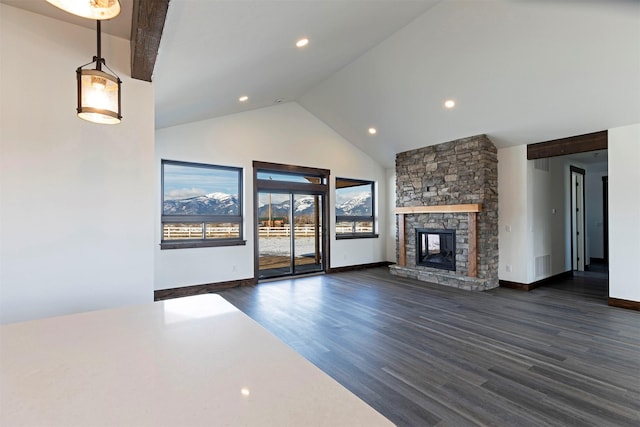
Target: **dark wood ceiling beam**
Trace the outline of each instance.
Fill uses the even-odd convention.
[[[161,39],[169,3],[170,0],[133,0],[133,10],[131,34],[131,78],[147,81],[151,81]]]
[[[573,154],[598,150],[607,149],[608,145],[608,131],[603,131],[554,140],[527,145],[527,159],[530,160]]]

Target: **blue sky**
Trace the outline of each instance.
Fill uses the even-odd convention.
[[[198,167],[168,164],[164,163],[164,199],[169,200],[189,198],[217,192],[238,196],[238,173],[234,170],[214,169],[203,167]]]
[[[295,182],[308,184],[310,182],[304,177],[306,176],[296,174],[288,173],[264,172],[260,171],[262,172],[258,172],[257,177],[258,179],[267,180],[282,181],[291,182]]]

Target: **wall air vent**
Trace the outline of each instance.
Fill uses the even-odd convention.
[[[535,276],[536,278],[549,276],[551,272],[551,266],[550,255],[544,255],[535,258]]]

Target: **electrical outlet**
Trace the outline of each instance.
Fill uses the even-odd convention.
[[[507,264],[506,267],[506,272],[512,272],[512,266],[509,264]]]

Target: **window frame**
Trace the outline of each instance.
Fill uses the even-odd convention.
[[[335,234],[337,240],[355,239],[364,238],[378,238],[379,236],[376,232],[376,219],[375,210],[376,206],[375,201],[375,181],[359,179],[339,177],[335,178],[336,204],[338,200],[338,192],[340,189],[346,187],[338,187],[338,181],[349,181],[354,184],[351,186],[370,185],[371,199],[371,215],[338,215],[336,212],[335,219],[335,223],[336,227]],[[355,223],[362,222],[371,222],[372,226],[372,232],[366,232],[338,233],[337,229],[337,225],[343,222],[351,222],[355,228]]]
[[[244,225],[242,188],[243,190],[243,168],[228,166],[161,159],[161,219],[160,224],[161,232],[160,245],[161,249],[173,249],[207,247],[234,246],[246,244],[243,233]],[[238,189],[237,193],[238,205],[238,215],[167,215],[164,213],[165,191],[165,165],[180,166],[187,167],[236,172],[238,176]],[[193,224],[202,226],[202,239],[186,239],[164,240],[164,228],[166,224]],[[237,224],[239,232],[238,237],[226,238],[207,238],[207,224],[224,223]]]

